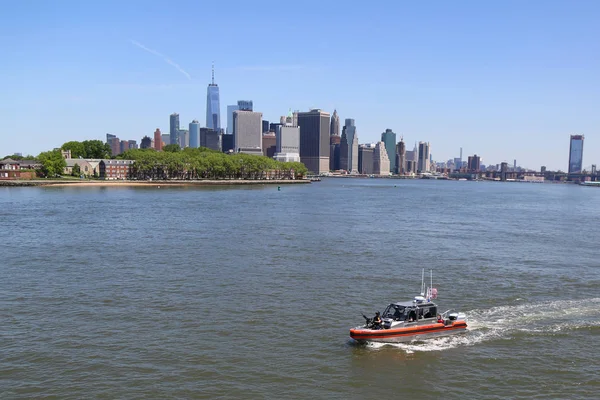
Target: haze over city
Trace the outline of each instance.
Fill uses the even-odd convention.
[[[178,112],[183,126],[195,119],[203,121],[206,110],[206,86],[211,80],[211,62],[215,62],[215,80],[220,89],[222,116],[226,115],[226,107],[240,99],[251,99],[266,120],[276,121],[290,109],[304,111],[314,107],[355,119],[360,143],[376,142],[387,128],[393,129],[410,147],[417,141],[430,141],[433,160],[442,161],[458,156],[459,150],[482,156],[486,165],[514,161],[527,168],[567,169],[570,134],[585,134],[584,167],[597,163],[600,146],[596,131],[600,121],[597,111],[600,98],[599,66],[600,4],[592,1],[464,2],[453,4],[437,1],[426,4],[386,2],[370,5],[335,2],[175,2],[107,1],[100,4],[71,1],[53,2],[27,1],[5,4],[0,19],[0,44],[4,52],[0,71],[0,152],[4,155],[16,152],[35,155],[70,140],[105,139],[107,133],[138,140],[158,128],[168,133],[170,113]]]

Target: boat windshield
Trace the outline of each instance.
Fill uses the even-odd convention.
[[[406,318],[405,311],[405,306],[403,306],[395,304],[390,304],[385,310],[383,314],[383,318],[391,318],[398,321],[399,320],[403,320]]]

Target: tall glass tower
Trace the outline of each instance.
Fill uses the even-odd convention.
[[[583,167],[582,163],[583,155],[583,149],[584,135],[571,135],[570,138],[569,164],[568,169],[568,174],[577,173],[581,173]]]
[[[214,65],[213,63],[212,74],[212,80],[207,89],[207,98],[206,121],[206,127],[217,131],[221,129],[220,120],[220,109],[219,90],[218,86],[214,81]]]
[[[381,134],[381,141],[384,143],[390,164],[390,172],[396,172],[396,159],[395,155],[396,145],[396,134],[390,129],[386,129],[386,131]]]
[[[168,144],[179,144],[179,132],[180,126],[179,115],[178,113],[174,113],[170,115],[170,127],[169,136],[170,140]]]

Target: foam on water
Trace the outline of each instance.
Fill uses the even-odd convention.
[[[468,325],[467,332],[450,336],[397,344],[368,342],[367,348],[378,349],[388,346],[400,348],[409,354],[418,351],[423,352],[447,350],[461,346],[472,346],[485,341],[508,339],[517,333],[536,335],[560,334],[582,329],[587,329],[600,327],[600,298],[592,298],[592,299],[527,303],[518,298],[519,304],[499,306],[486,309],[477,309],[466,312]]]

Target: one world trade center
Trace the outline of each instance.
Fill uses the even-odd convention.
[[[214,130],[219,131],[221,127],[220,122],[220,110],[219,89],[217,84],[215,84],[214,77],[214,65],[213,63],[212,72],[212,79],[211,83],[207,86],[207,95],[206,118],[206,127]]]

